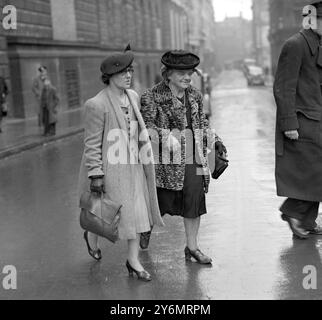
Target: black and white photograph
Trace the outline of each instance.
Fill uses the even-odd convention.
[[[104,314],[108,318],[188,315],[216,317],[212,302],[241,300],[248,301],[322,300],[322,208],[318,208],[322,200],[322,1],[306,0],[0,0],[0,300],[87,300],[114,303]],[[149,310],[134,305],[140,302],[160,303]]]

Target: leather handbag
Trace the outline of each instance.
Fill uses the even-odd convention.
[[[212,178],[217,179],[220,177],[223,172],[227,169],[229,161],[226,157],[224,153],[220,154],[219,153],[214,147],[208,155],[208,160],[209,166],[211,173]]]
[[[101,196],[97,195],[94,193],[88,191],[83,193],[80,200],[80,206],[81,210],[80,217],[80,224],[83,229],[90,232],[107,239],[113,243],[115,243],[118,239],[118,227],[120,219],[121,209],[122,205],[119,204],[109,199],[105,199]]]

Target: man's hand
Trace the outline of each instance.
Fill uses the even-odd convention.
[[[91,182],[90,187],[91,192],[96,192],[94,193],[100,194],[105,193],[104,180],[101,176],[100,178],[91,178]]]
[[[293,140],[297,140],[299,139],[299,135],[298,130],[291,130],[289,131],[285,131],[284,133],[287,138]]]

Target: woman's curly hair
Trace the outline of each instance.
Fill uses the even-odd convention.
[[[160,72],[162,76],[162,77],[167,84],[169,82],[169,78],[168,78],[171,74],[173,70],[174,69],[171,69],[165,66],[162,66]]]

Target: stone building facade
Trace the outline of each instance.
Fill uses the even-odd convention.
[[[212,0],[176,0],[177,3],[182,5],[186,10],[187,36],[188,42],[187,47],[200,56],[201,60],[200,68],[210,74],[215,74],[215,57],[216,53],[215,42],[215,28],[214,9]]]
[[[23,118],[34,117],[38,110],[31,89],[33,79],[37,74],[38,66],[42,64],[47,66],[52,83],[57,87],[61,99],[60,108],[64,111],[81,106],[85,100],[94,95],[102,86],[100,79],[99,64],[108,54],[123,50],[129,42],[135,53],[135,76],[134,87],[139,92],[153,84],[160,67],[160,57],[163,52],[171,48],[182,49],[187,46],[186,15],[184,8],[174,0],[27,0],[0,0],[0,9],[9,4],[17,7],[18,21],[16,30],[0,30],[0,71],[7,77],[11,90],[10,112],[12,117]]]
[[[7,54],[7,43],[6,38],[4,33],[4,29],[0,26],[0,75],[6,78],[7,80],[9,77],[8,59]]]

